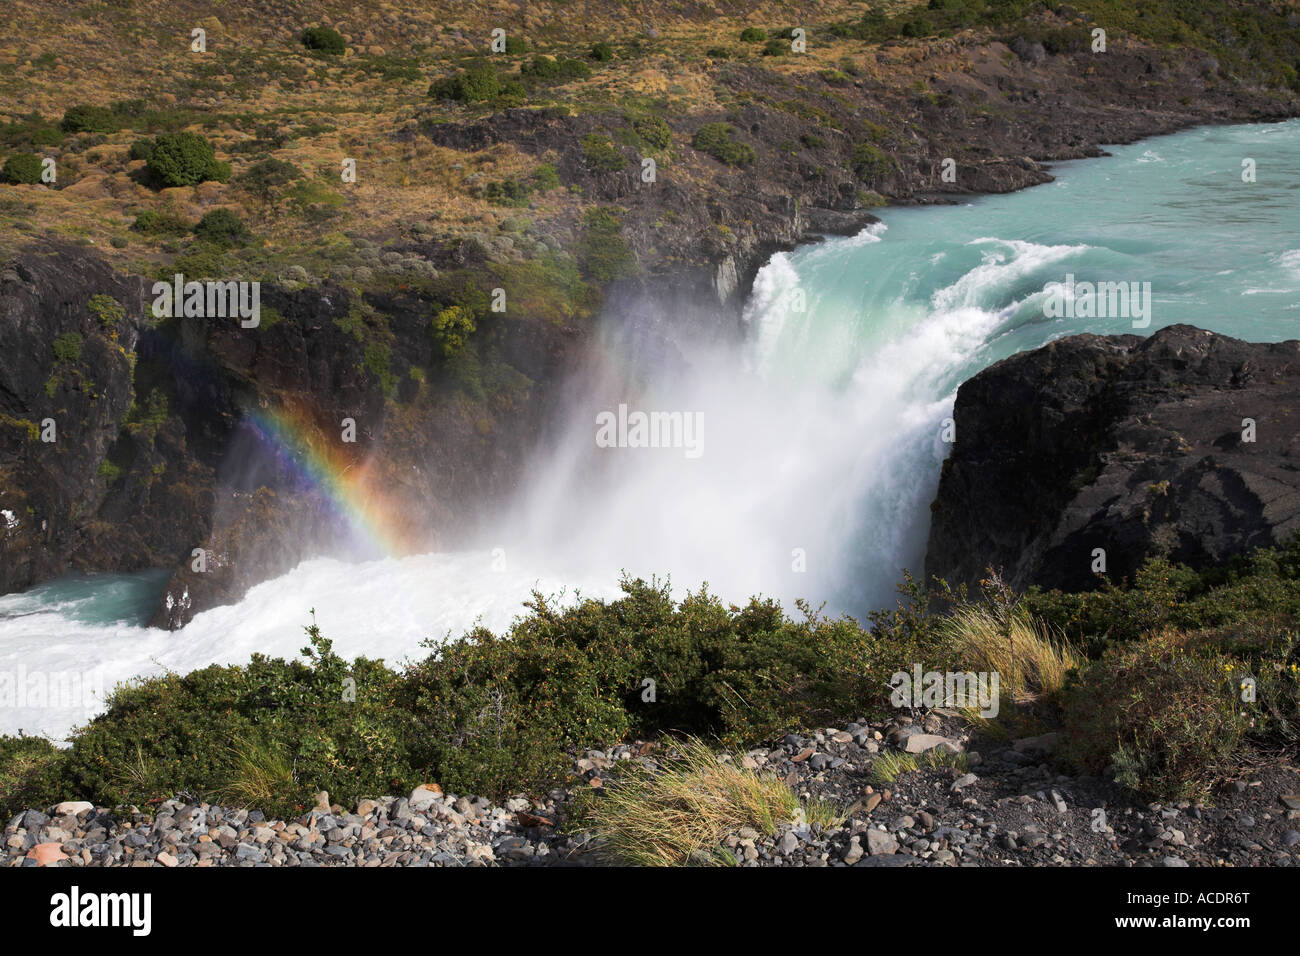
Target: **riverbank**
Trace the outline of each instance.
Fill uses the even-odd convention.
[[[270,862],[254,850],[278,839],[284,866],[332,857],[347,862],[461,862],[467,857],[653,863],[762,861],[854,857],[853,836],[867,856],[989,864],[1020,862],[1134,865],[1175,859],[1199,865],[1294,863],[1300,649],[1292,622],[1300,616],[1300,541],[1200,573],[1152,560],[1134,582],[1078,594],[1006,591],[995,578],[977,600],[909,585],[895,611],[875,615],[870,631],[851,620],[790,620],[770,601],[729,608],[702,593],[674,603],[664,589],[629,581],[624,599],[557,609],[540,602],[505,635],[476,632],[397,672],[366,659],[343,661],[317,631],[301,662],[266,660],[145,680],[116,690],[105,714],[77,732],[66,750],[31,737],[0,737],[0,816],[9,819],[8,858],[18,866],[40,842],[68,847],[58,855],[126,862],[183,823],[186,848],[217,863],[252,839],[241,860]],[[200,811],[235,831],[199,854],[209,829]],[[66,800],[89,803],[53,825],[40,813]],[[432,815],[410,817],[384,793],[430,804]],[[162,827],[126,835],[161,805],[168,809]],[[111,835],[96,806],[134,824]]]

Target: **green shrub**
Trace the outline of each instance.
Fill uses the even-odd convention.
[[[755,153],[752,147],[745,143],[732,139],[735,130],[727,123],[717,122],[703,125],[696,133],[692,142],[693,147],[728,165],[735,166],[747,165],[755,159]]]
[[[363,366],[368,371],[372,378],[386,396],[391,396],[396,389],[397,377],[391,370],[391,349],[387,344],[376,341],[371,341],[366,344],[363,355]]]
[[[1134,641],[1151,632],[1169,627],[1189,631],[1240,625],[1262,617],[1279,620],[1300,617],[1300,536],[1280,548],[1261,549],[1233,559],[1222,566],[1199,572],[1159,559],[1148,560],[1131,581],[1118,585],[1107,580],[1097,591],[1069,594],[1032,588],[1024,597],[1025,608],[1094,655],[1113,644]]]
[[[502,82],[494,66],[486,58],[479,58],[474,60],[464,69],[451,76],[438,79],[431,84],[428,94],[433,98],[468,103],[482,102],[494,99],[502,92]]]
[[[42,160],[38,155],[26,153],[16,153],[8,157],[0,171],[0,180],[9,184],[36,184],[41,182]]]
[[[78,105],[70,108],[66,111],[60,125],[63,132],[68,133],[92,132],[105,133],[116,132],[121,126],[116,114],[109,107]]]
[[[545,192],[559,187],[561,183],[556,167],[550,163],[544,163],[539,165],[533,173],[531,178],[533,186],[539,191]]]
[[[764,42],[767,38],[767,32],[762,29],[754,27],[746,27],[740,34],[739,38],[742,42],[751,43],[757,43]]]
[[[141,138],[132,142],[128,152],[128,158],[132,160],[147,160],[151,157],[154,146],[153,140],[148,138]]]
[[[432,322],[432,332],[444,356],[451,356],[463,348],[469,338],[476,330],[477,325],[475,314],[470,308],[459,304],[441,308],[434,316]]]
[[[543,55],[537,55],[531,62],[523,64],[520,69],[521,76],[532,79],[545,80],[583,78],[591,76],[591,69],[583,60],[574,58],[563,58],[557,59]]]
[[[528,45],[525,38],[517,35],[507,35],[505,42],[505,53],[512,55],[519,55],[524,53],[528,50]]]
[[[616,172],[624,168],[628,161],[616,144],[608,137],[594,132],[583,137],[582,144],[585,159],[588,165],[596,172]]]
[[[631,275],[635,271],[636,259],[621,235],[621,222],[616,210],[604,206],[587,211],[584,217],[584,231],[577,248],[577,257],[584,277],[602,284]]]
[[[588,53],[590,58],[599,62],[606,62],[611,61],[614,57],[614,51],[611,45],[604,41],[595,42]]]
[[[106,330],[114,330],[126,315],[125,309],[114,297],[104,294],[96,294],[89,299],[88,308]]]
[[[83,338],[79,333],[72,331],[58,336],[53,343],[56,360],[60,362],[76,362],[80,357],[83,342]]]
[[[710,47],[705,52],[705,56],[711,59],[730,59],[732,53],[729,49],[722,47]]]
[[[557,78],[560,74],[560,64],[552,57],[544,55],[538,55],[533,58],[531,62],[523,64],[520,69],[521,75],[532,78],[541,79]]]
[[[255,163],[234,180],[237,185],[264,202],[269,202],[274,199],[279,191],[302,176],[301,172],[293,163],[273,158],[269,158]]]
[[[670,127],[660,116],[647,116],[635,119],[632,124],[634,131],[642,142],[654,149],[664,150],[670,147],[672,143],[672,135]]]
[[[144,210],[137,215],[130,228],[134,231],[149,235],[168,235],[177,236],[187,234],[191,228],[189,223],[172,213],[152,210]]]
[[[762,51],[762,55],[767,56],[779,56],[787,54],[791,52],[791,48],[788,40],[774,38],[767,41]]]
[[[20,810],[30,808],[44,809],[56,799],[61,799],[60,782],[63,776],[64,754],[49,741],[41,737],[0,735],[0,816],[8,818]]]
[[[216,209],[204,215],[195,226],[193,231],[197,239],[221,246],[232,247],[246,245],[251,238],[249,231],[237,214],[227,209]]]
[[[148,160],[148,170],[157,182],[165,187],[188,186],[210,180],[225,182],[230,178],[230,165],[218,161],[212,146],[203,136],[188,132],[161,134],[155,139],[153,150]]]
[[[1211,781],[1226,768],[1247,726],[1237,704],[1238,664],[1217,648],[1197,643],[1196,636],[1171,631],[1110,651],[1086,669],[1080,679],[1068,685],[1064,697],[1064,757],[1081,769],[1097,775],[1113,763],[1121,784],[1163,800],[1195,799],[1203,795]]]
[[[892,169],[893,163],[887,154],[877,147],[869,143],[860,143],[854,146],[852,157],[852,167],[854,172],[864,183],[875,186]]]
[[[343,55],[346,51],[346,42],[341,34],[329,27],[307,27],[300,33],[300,41],[307,49],[331,55]]]
[[[262,805],[268,814],[297,815],[312,804],[312,793],[324,788],[338,801],[351,804],[361,797],[408,790],[416,783],[406,752],[408,716],[390,708],[399,678],[380,663],[361,658],[349,664],[333,653],[330,644],[312,626],[305,664],[256,656],[243,667],[209,667],[182,677],[172,674],[119,687],[109,697],[107,712],[76,735],[63,771],[67,792],[101,803],[145,805],[156,797],[186,792],[212,800],[254,789],[249,779],[250,765],[289,765],[289,777]]]
[[[57,127],[39,127],[31,133],[30,141],[32,145],[37,147],[44,146],[57,146],[62,144],[64,139],[63,133]]]

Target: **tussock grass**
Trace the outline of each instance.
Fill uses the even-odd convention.
[[[971,604],[958,608],[940,624],[940,634],[949,641],[956,658],[968,670],[998,673],[1000,698],[1015,704],[1027,704],[1058,697],[1070,671],[1083,665],[1087,660],[1067,642],[1051,633],[1048,628],[1018,609],[1002,611],[995,606]],[[967,710],[964,716],[975,722],[982,722],[977,711]]]
[[[666,866],[690,864],[699,850],[719,864],[735,863],[734,856],[718,845],[728,833],[747,826],[772,836],[780,824],[797,820],[822,827],[838,826],[844,817],[838,808],[823,800],[802,801],[784,782],[769,774],[748,770],[731,761],[720,761],[707,743],[691,737],[655,772],[633,767],[602,794],[594,794],[581,813],[582,824],[595,833],[602,853],[619,862],[648,866]]]
[[[967,755],[963,752],[955,753],[941,747],[937,747],[920,754],[914,754],[898,751],[885,751],[875,758],[870,767],[869,778],[874,786],[882,786],[894,783],[903,774],[920,770],[951,768],[963,773],[968,769],[969,763]]]
[[[297,788],[292,767],[280,752],[258,741],[244,741],[230,748],[234,770],[229,781],[217,791],[217,795],[221,800],[233,803],[246,809],[268,806]]]

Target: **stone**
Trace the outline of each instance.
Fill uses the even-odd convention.
[[[415,811],[425,810],[441,799],[443,790],[436,784],[423,784],[414,788],[408,798],[409,807]]]
[[[873,828],[866,831],[867,843],[867,852],[873,856],[895,854],[899,847],[899,842],[893,835],[881,830]]]
[[[1050,753],[1055,749],[1059,741],[1059,733],[1051,732],[1042,735],[1017,739],[1012,744],[1014,750],[1019,753],[1040,754]]]
[[[858,862],[864,854],[864,851],[860,844],[860,837],[855,836],[850,839],[849,845],[846,848],[842,857],[843,862],[851,866]]]
[[[947,738],[932,734],[917,733],[908,735],[905,741],[904,748],[907,753],[916,754],[923,753],[945,744],[950,743]]]
[[[55,865],[67,858],[60,844],[49,842],[36,844],[27,852],[26,859],[36,861],[37,866]]]
[[[54,815],[59,816],[71,815],[75,816],[83,812],[93,810],[95,805],[87,801],[66,801],[56,805],[53,809]]]
[[[965,788],[972,785],[978,781],[978,777],[972,773],[966,773],[957,778],[952,784],[950,789],[955,792],[960,791]]]

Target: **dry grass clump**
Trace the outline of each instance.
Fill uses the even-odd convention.
[[[648,866],[682,865],[698,860],[701,853],[720,863],[729,861],[719,845],[726,835],[746,826],[772,836],[780,824],[797,821],[829,828],[843,821],[839,809],[819,799],[803,801],[781,780],[770,774],[745,769],[733,760],[721,760],[701,739],[689,738],[656,772],[634,767],[600,794],[593,794],[580,813],[581,824],[595,833],[602,853],[619,862]]]
[[[956,658],[969,670],[997,673],[1002,698],[1016,704],[1026,704],[1057,697],[1070,671],[1083,665],[1087,660],[1065,641],[1055,636],[1043,625],[1024,613],[1013,609],[1002,614],[997,607],[971,604],[958,608],[940,626],[942,635],[950,642]]]

